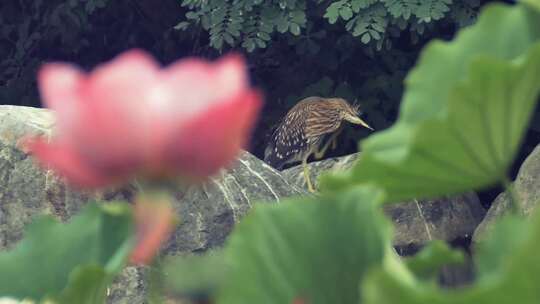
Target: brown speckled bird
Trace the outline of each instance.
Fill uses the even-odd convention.
[[[341,98],[324,98],[315,96],[306,98],[298,102],[286,115],[274,132],[269,143],[266,148],[264,161],[274,167],[280,169],[286,164],[296,162],[302,162],[304,173],[304,177],[310,192],[315,192],[309,176],[309,170],[307,166],[307,161],[310,155],[314,154],[315,158],[320,159],[331,144],[335,147],[337,138],[342,128],[342,122],[347,121],[351,123],[360,125],[373,130],[369,125],[359,118],[359,109],[358,105],[351,106],[347,101]],[[326,138],[328,139],[323,145]]]

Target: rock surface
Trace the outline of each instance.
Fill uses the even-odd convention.
[[[135,187],[129,186],[123,189],[98,192],[78,192],[67,187],[51,172],[40,169],[29,156],[17,147],[17,143],[22,136],[32,134],[51,137],[51,129],[54,125],[54,118],[48,110],[15,106],[0,106],[0,250],[9,248],[23,236],[23,229],[36,214],[48,214],[65,221],[78,212],[87,201],[94,198],[107,201],[119,199],[129,200],[135,192]],[[292,185],[275,170],[245,151],[231,168],[224,170],[205,185],[177,191],[175,208],[182,221],[163,250],[167,254],[202,251],[222,244],[234,225],[249,209],[254,202],[278,202],[283,198],[304,193],[304,191]],[[117,282],[112,286],[109,299],[109,303],[144,303],[144,286],[141,268],[128,267]]]
[[[529,215],[540,202],[540,146],[539,144],[527,158],[521,166],[515,181],[514,182],[515,192],[520,201],[520,205],[524,215]],[[476,242],[483,238],[492,228],[495,221],[507,212],[510,201],[507,193],[503,192],[496,197],[487,213],[485,218],[475,231],[473,241]]]
[[[402,253],[419,248],[430,240],[437,239],[448,241],[453,241],[457,239],[470,237],[484,216],[485,211],[475,193],[471,192],[461,195],[428,200],[417,200],[384,206],[386,214],[391,218],[395,225],[394,245]],[[310,163],[310,176],[315,187],[319,174],[326,170],[338,171],[349,169],[360,154],[356,154]],[[307,189],[304,179],[301,166],[296,166],[282,171],[283,176],[299,187]]]

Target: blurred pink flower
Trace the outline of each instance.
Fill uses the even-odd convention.
[[[24,144],[43,164],[48,166],[76,186],[88,188],[98,187],[121,183],[136,175],[159,178],[177,176],[196,181],[204,179],[232,161],[247,142],[261,106],[261,96],[250,87],[244,60],[239,55],[229,55],[215,62],[209,62],[194,58],[180,60],[162,69],[152,57],[140,50],[131,50],[98,67],[88,74],[69,64],[59,63],[46,64],[39,72],[38,83],[44,104],[56,112],[57,121],[55,137],[49,142],[43,138],[29,140]]]

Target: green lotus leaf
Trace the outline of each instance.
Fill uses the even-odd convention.
[[[330,195],[317,198],[292,200],[275,205],[259,205],[239,223],[229,240],[225,249],[225,255],[228,267],[227,278],[218,292],[217,303],[232,303],[236,304],[249,303],[291,303],[298,300],[313,304],[332,303],[356,303],[359,298],[358,284],[368,269],[381,263],[386,251],[390,247],[391,229],[380,208],[380,203],[383,197],[380,191],[370,187],[352,188],[337,196]]]
[[[538,263],[538,250],[540,250],[540,210],[537,210],[532,218],[528,221],[516,216],[507,217],[497,223],[492,233],[480,244],[474,259],[477,266],[477,279],[473,285],[451,290],[438,288],[427,282],[420,279],[412,279],[408,276],[404,276],[396,272],[390,267],[379,268],[368,274],[362,285],[363,295],[363,304],[389,304],[393,303],[408,304],[511,304],[515,303],[526,304],[538,303],[540,296],[540,290],[538,284],[540,277],[540,263]]]
[[[323,176],[321,183],[323,189],[338,190],[351,185],[369,183],[379,186],[387,192],[387,202],[393,202],[416,198],[425,198],[483,188],[503,180],[507,169],[513,160],[531,116],[540,90],[540,58],[539,29],[532,26],[540,20],[537,12],[524,5],[491,4],[482,12],[476,24],[461,31],[453,41],[448,42],[436,41],[429,44],[422,53],[417,65],[406,78],[406,91],[401,105],[399,119],[391,128],[377,133],[361,142],[361,155],[352,170],[340,175]]]
[[[39,301],[46,299],[61,303],[98,303],[104,301],[106,287],[123,267],[133,245],[132,218],[129,206],[122,204],[111,204],[102,206],[92,203],[87,206],[67,224],[59,223],[49,216],[42,216],[28,226],[23,240],[12,250],[0,253],[0,296]]]

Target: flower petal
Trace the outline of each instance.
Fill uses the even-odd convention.
[[[81,126],[74,134],[77,143],[89,157],[96,156],[98,162],[104,163],[107,159],[112,163],[120,162],[130,165],[137,162],[141,158],[140,147],[146,144],[150,135],[148,128],[145,124],[149,115],[148,106],[145,101],[146,95],[158,81],[158,64],[147,54],[138,50],[133,50],[119,56],[109,63],[98,67],[92,73],[84,85],[82,93],[85,101],[80,110],[84,114],[80,119]]]
[[[213,90],[213,97],[216,100],[227,100],[236,97],[241,92],[247,88],[249,84],[245,62],[241,56],[233,54],[220,59],[216,64],[217,66],[212,84]]]
[[[76,127],[80,117],[79,104],[81,101],[79,93],[81,84],[84,80],[85,76],[78,68],[70,64],[56,63],[51,63],[43,66],[38,73],[38,84],[40,92],[44,105],[56,112],[57,116],[57,128],[61,132],[72,130]]]
[[[59,175],[67,179],[70,184],[76,187],[99,187],[111,184],[116,180],[113,175],[103,175],[92,167],[88,166],[86,162],[70,146],[53,143],[46,143],[42,138],[37,139],[29,139],[22,141],[23,148],[30,151],[36,156],[40,163],[45,167],[51,168]]]
[[[131,105],[136,106],[144,103],[145,93],[158,81],[158,77],[160,66],[150,55],[141,50],[130,50],[116,57],[111,61],[95,68],[92,72],[89,78],[86,93],[89,97],[89,101],[101,103],[119,103],[123,106]]]
[[[84,76],[78,68],[70,64],[58,63],[50,63],[43,66],[38,73],[38,84],[41,95],[46,106],[57,111],[61,110],[64,106],[68,106],[78,100],[78,92],[79,85]]]
[[[262,104],[260,94],[254,91],[246,91],[231,101],[210,108],[191,121],[180,126],[178,140],[172,142],[165,162],[185,176],[198,179],[217,173],[219,169],[229,164],[247,143],[253,126]]]
[[[156,108],[162,110],[160,115],[174,115],[175,119],[190,118],[199,113],[206,110],[218,103],[228,101],[239,95],[242,91],[247,89],[249,84],[245,67],[245,63],[240,56],[230,55],[213,63],[192,58],[181,60],[164,70],[163,83],[174,92],[170,94],[176,98],[168,100],[173,104],[165,104],[160,108]]]

